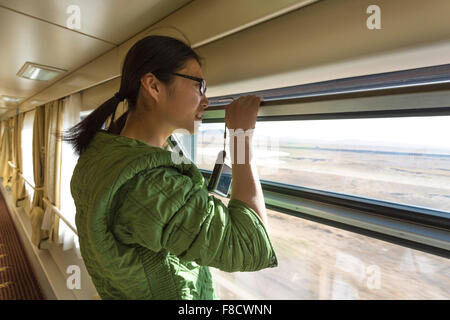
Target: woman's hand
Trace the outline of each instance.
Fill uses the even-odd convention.
[[[225,122],[228,129],[240,129],[244,130],[251,129],[255,127],[255,125],[260,104],[264,99],[255,95],[249,95],[247,96],[240,97],[232,102],[232,103],[225,107]]]

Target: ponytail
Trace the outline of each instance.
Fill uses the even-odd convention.
[[[87,118],[68,130],[62,135],[62,139],[71,143],[76,153],[80,155],[85,151],[89,144],[105,122],[108,117],[112,115],[108,132],[118,134],[122,131],[126,121],[128,113],[134,111],[137,106],[138,95],[140,90],[142,76],[150,72],[154,74],[159,80],[169,86],[173,79],[173,72],[180,70],[184,67],[189,59],[196,59],[201,66],[200,58],[194,50],[186,44],[179,40],[170,37],[156,36],[148,36],[136,42],[126,55],[122,70],[120,91],[91,113]],[[117,121],[114,121],[115,111],[120,101],[125,99],[128,101],[128,111],[121,116]]]

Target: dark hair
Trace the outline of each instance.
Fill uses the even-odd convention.
[[[147,36],[134,44],[127,54],[122,69],[121,82],[118,94],[106,101],[75,126],[69,129],[62,135],[62,139],[71,143],[76,153],[81,155],[105,122],[112,114],[111,124],[108,131],[114,133],[119,134],[125,123],[128,111],[115,121],[114,120],[115,111],[121,100],[126,99],[128,103],[128,110],[132,110],[136,108],[139,90],[141,85],[140,79],[146,74],[151,72],[162,82],[169,85],[174,77],[171,73],[183,68],[188,60],[192,58],[196,59],[199,64],[201,64],[200,58],[192,48],[183,42],[177,39],[165,36]]]

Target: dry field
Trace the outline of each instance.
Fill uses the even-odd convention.
[[[217,291],[221,299],[450,299],[450,260],[376,239],[280,213],[268,209],[271,239],[277,255],[279,264],[277,268],[248,273],[227,273],[211,268],[217,284]],[[300,186],[438,210],[447,215],[450,210],[450,156],[425,155],[390,152],[371,152],[355,149],[347,151],[329,146],[327,151],[314,148],[280,148],[278,154],[272,155],[265,153],[260,158],[256,147],[255,158],[260,178]],[[216,159],[211,151],[211,158],[203,157],[205,164],[199,163],[199,168],[207,169]],[[225,204],[228,199],[221,198]]]

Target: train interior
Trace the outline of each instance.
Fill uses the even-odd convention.
[[[254,154],[268,215],[270,237],[277,254],[278,267],[254,272],[226,272],[210,267],[219,300],[367,300],[450,299],[450,1],[444,0],[134,0],[0,0],[0,172],[2,200],[0,214],[0,299],[81,300],[100,299],[82,259],[75,220],[76,210],[70,191],[70,181],[77,159],[70,145],[57,139],[51,132],[66,130],[79,122],[119,90],[124,57],[135,42],[149,35],[171,36],[187,43],[201,56],[209,105],[195,135],[178,129],[168,140],[165,149],[180,153],[198,166],[207,184],[210,179],[217,155],[224,147],[224,119],[226,106],[237,97],[253,94],[264,97],[264,104],[259,108],[254,138]],[[120,102],[115,120],[127,111],[127,102]],[[230,195],[213,194],[227,205]]]

